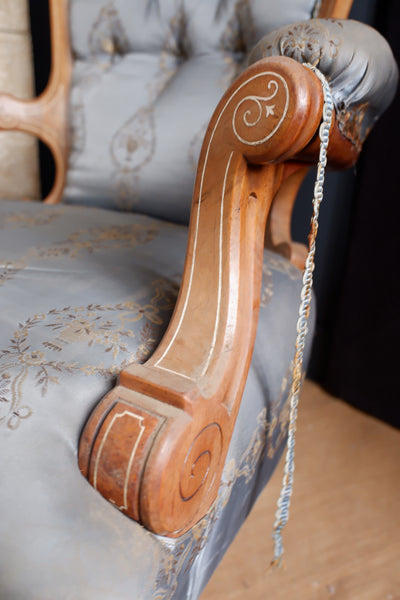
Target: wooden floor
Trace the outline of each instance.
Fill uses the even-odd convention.
[[[305,382],[298,425],[295,487],[289,524],[284,535],[286,567],[266,572],[272,555],[271,529],[282,476],[282,467],[278,469],[202,595],[202,600],[400,600],[400,432],[364,414],[329,396],[313,383]]]

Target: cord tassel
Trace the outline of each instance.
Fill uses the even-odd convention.
[[[329,85],[323,74],[315,67],[305,62],[304,66],[312,70],[321,82],[324,98],[324,102],[322,122],[319,129],[320,145],[319,159],[313,197],[313,214],[311,219],[308,252],[304,269],[296,339],[291,388],[289,398],[290,407],[288,433],[283,481],[278,501],[272,538],[274,543],[274,557],[270,567],[282,566],[282,559],[284,552],[282,537],[282,531],[288,522],[294,476],[295,438],[299,399],[303,378],[303,363],[305,343],[308,330],[308,320],[310,309],[317,234],[318,228],[319,209],[323,198],[323,189],[327,156],[327,151],[334,107]]]

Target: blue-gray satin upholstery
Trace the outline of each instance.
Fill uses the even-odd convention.
[[[178,222],[188,222],[193,185],[198,156],[208,122],[223,93],[246,64],[248,53],[263,35],[283,25],[310,18],[315,0],[155,0],[71,0],[71,36],[74,64],[70,108],[70,132],[71,154],[64,201],[139,212]]]
[[[181,539],[173,540],[153,535],[121,513],[94,490],[80,474],[77,464],[77,450],[80,431],[93,407],[111,387],[121,366],[132,360],[143,361],[151,354],[164,330],[173,309],[184,260],[187,228],[142,215],[75,206],[48,206],[6,200],[0,203],[0,451],[1,461],[0,514],[0,599],[5,600],[171,600],[196,600],[272,472],[284,445],[288,414],[287,399],[296,330],[296,319],[302,276],[286,259],[265,251],[260,318],[252,364],[217,499],[207,516]]]

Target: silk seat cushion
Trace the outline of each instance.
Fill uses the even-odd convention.
[[[112,386],[121,367],[131,361],[145,361],[163,335],[174,306],[185,255],[187,228],[141,215],[68,205],[51,207],[32,203],[4,201],[0,202],[0,447],[1,465],[0,510],[0,598],[7,600],[43,600],[196,599],[270,476],[281,453],[286,436],[288,412],[287,400],[301,280],[300,272],[281,257],[265,252],[260,318],[252,364],[217,499],[205,518],[183,537],[173,540],[149,533],[101,497],[80,474],[77,464],[77,449],[80,432],[93,407]]]

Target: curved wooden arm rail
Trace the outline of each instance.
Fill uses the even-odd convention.
[[[193,200],[187,256],[179,299],[167,332],[153,356],[143,365],[132,364],[121,373],[118,385],[96,407],[82,433],[79,451],[79,463],[82,472],[97,490],[124,512],[160,535],[179,536],[204,515],[215,498],[246,378],[253,348],[259,307],[265,225],[271,203],[284,175],[282,161],[298,154],[313,138],[320,122],[323,101],[320,83],[312,72],[290,59],[278,57],[262,60],[251,66],[224,95],[210,123],[201,152]]]

